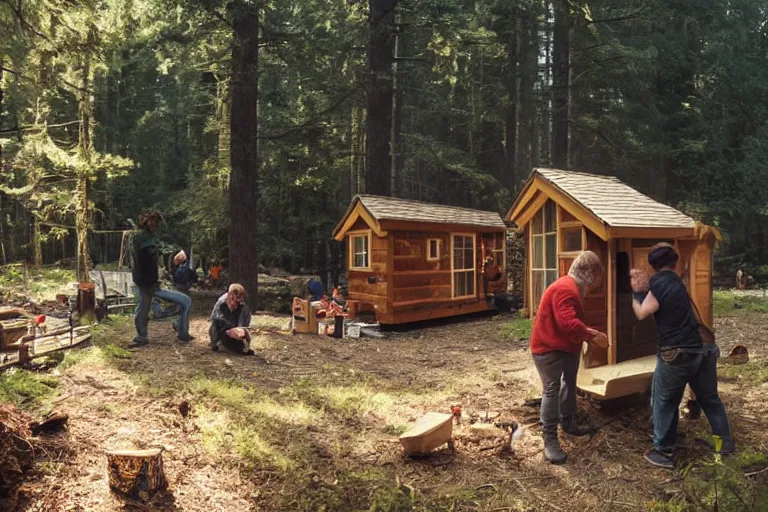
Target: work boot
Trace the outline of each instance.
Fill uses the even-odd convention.
[[[580,425],[577,423],[575,415],[562,418],[561,424],[563,431],[570,435],[577,436],[584,436],[589,434],[592,432],[592,428],[588,425]]]
[[[567,454],[561,450],[558,437],[556,432],[554,433],[544,433],[544,458],[553,464],[561,464],[565,462],[567,458]]]

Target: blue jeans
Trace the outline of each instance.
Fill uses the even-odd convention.
[[[667,363],[658,356],[652,383],[652,404],[654,428],[654,447],[665,452],[674,451],[679,413],[678,408],[687,384],[690,384],[698,402],[707,417],[714,434],[722,438],[724,447],[732,446],[733,442],[725,409],[718,393],[716,367],[720,349],[715,345],[706,345],[701,349],[681,349],[674,361]]]
[[[178,308],[178,312],[179,318],[177,327],[179,339],[186,340],[189,336],[189,312],[192,302],[190,297],[180,292],[168,290],[163,290],[155,287],[147,288],[138,287],[138,299],[137,306],[134,313],[134,321],[137,334],[134,338],[134,342],[144,343],[148,342],[148,330],[149,312],[153,302],[153,297],[172,303]]]

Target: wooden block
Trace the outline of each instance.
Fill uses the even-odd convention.
[[[162,449],[137,450],[107,451],[107,456],[110,488],[117,493],[127,496],[135,500],[145,501],[159,491],[166,489],[168,484],[163,471]]]
[[[449,414],[431,412],[422,417],[407,431],[400,436],[400,441],[406,452],[410,455],[423,455],[444,444],[451,440],[453,415]]]

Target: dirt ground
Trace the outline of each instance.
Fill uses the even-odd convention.
[[[574,510],[587,511],[646,510],[684,493],[682,475],[648,467],[642,456],[650,447],[650,417],[645,396],[606,408],[581,398],[579,408],[584,420],[601,427],[593,437],[560,436],[570,459],[564,466],[553,466],[543,462],[537,409],[524,403],[541,394],[525,340],[511,340],[502,327],[513,320],[507,315],[473,317],[418,326],[376,339],[342,340],[308,335],[290,336],[278,332],[285,320],[255,317],[262,329],[254,340],[257,356],[246,357],[223,350],[214,354],[207,346],[207,323],[204,316],[192,318],[191,333],[197,338],[186,347],[176,342],[169,321],[150,323],[151,345],[129,353],[119,348],[131,341],[131,319],[121,316],[98,328],[94,347],[72,352],[53,373],[59,380],[58,391],[45,408],[66,412],[70,417],[69,429],[42,455],[36,475],[23,488],[25,511],[105,511],[124,510],[243,511],[421,510],[450,511]],[[108,489],[105,449],[162,446],[169,489],[146,506],[117,499]],[[767,385],[732,370],[724,373],[721,389],[738,444],[765,453],[768,447]],[[455,452],[443,447],[424,459],[405,458],[397,437],[410,423],[427,411],[447,412],[454,401],[463,403],[463,424],[454,427]],[[768,317],[758,314],[718,319],[718,337],[723,344],[738,342],[748,345],[754,362],[768,359]],[[528,425],[513,451],[504,448],[506,435],[500,428],[492,438],[470,434],[469,417],[488,411],[500,412],[499,419]],[[680,467],[712,455],[699,439],[707,436],[706,419],[680,422]],[[184,417],[177,406],[186,399],[192,407]]]

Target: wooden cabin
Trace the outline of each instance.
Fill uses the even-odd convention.
[[[506,293],[506,250],[505,245],[506,225],[498,213],[442,205],[403,199],[360,194],[353,201],[332,234],[337,241],[347,240],[347,257],[349,280],[348,299],[361,301],[360,310],[375,313],[377,321],[383,324],[398,324],[488,310],[494,306],[494,295]]]
[[[644,391],[649,386],[656,360],[657,334],[653,317],[639,322],[633,313],[629,270],[643,267],[651,276],[653,272],[647,262],[648,252],[654,244],[663,241],[673,244],[680,255],[678,270],[705,322],[711,329],[713,320],[712,301],[712,260],[715,243],[721,237],[716,229],[705,226],[670,206],[656,202],[615,178],[553,169],[534,169],[508,214],[508,219],[516,224],[526,239],[526,253],[524,301],[527,315],[534,316],[544,290],[559,277],[567,273],[574,258],[581,250],[593,250],[604,263],[605,273],[602,286],[585,297],[585,314],[588,325],[607,334],[610,346],[604,350],[590,348],[583,358],[579,378],[579,389],[599,399],[614,398]]]

